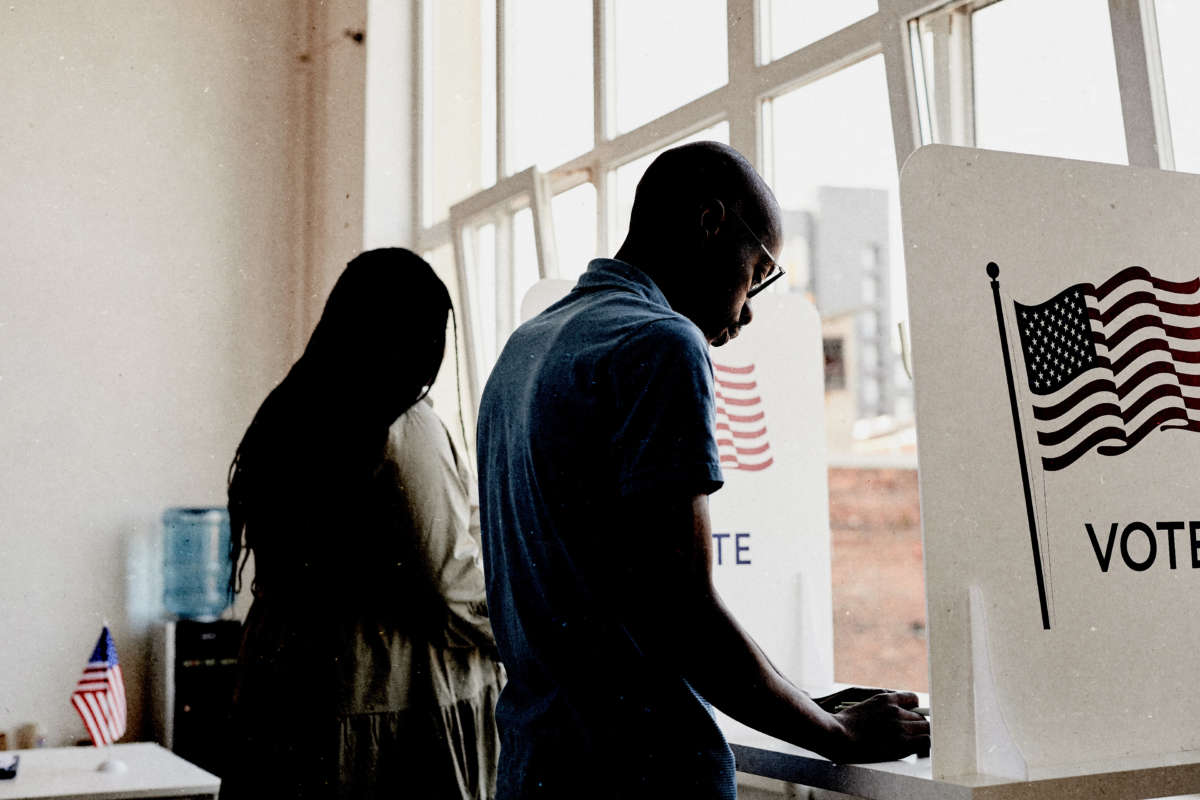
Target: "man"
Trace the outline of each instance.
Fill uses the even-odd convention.
[[[478,434],[482,520],[490,612],[509,681],[496,708],[502,739],[498,797],[641,797],[733,798],[736,793],[732,756],[708,703],[753,727],[840,761],[879,761],[929,750],[929,729],[911,694],[880,694],[837,714],[827,712],[780,674],[723,605],[713,586],[707,495],[723,485],[714,433],[715,400],[707,345],[722,346],[753,320],[748,296],[778,269],[773,257],[782,239],[777,201],[747,161],[731,147],[705,141],[668,150],[651,164],[637,188],[628,237],[613,259],[595,259],[569,296],[519,328],[506,345],[489,379],[481,404]]]

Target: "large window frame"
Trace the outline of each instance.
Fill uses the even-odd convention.
[[[765,60],[770,3],[784,0],[727,0],[728,83],[632,130],[616,134],[612,0],[592,0],[593,140],[591,149],[563,163],[538,170],[508,163],[507,110],[508,83],[506,29],[510,0],[482,0],[494,11],[495,39],[485,47],[494,53],[495,101],[494,126],[496,183],[452,205],[446,217],[427,222],[422,211],[431,205],[428,138],[434,134],[423,126],[423,113],[415,114],[413,163],[418,165],[411,206],[415,251],[430,252],[452,245],[455,256],[459,315],[465,335],[467,407],[461,410],[469,448],[485,372],[477,361],[476,337],[481,318],[496,326],[497,343],[519,322],[499,310],[512,308],[516,271],[513,261],[512,220],[517,209],[532,210],[540,277],[557,277],[552,199],[587,182],[596,188],[596,255],[611,254],[618,246],[616,169],[723,121],[729,124],[729,142],[773,183],[770,105],[776,98],[880,54],[883,59],[897,173],[916,148],[931,142],[975,146],[974,69],[971,26],[973,13],[1000,0],[878,0],[878,11],[778,59]],[[1174,162],[1154,0],[1094,0],[1108,7],[1128,165],[1173,170]],[[472,251],[472,232],[481,224],[495,225],[497,315],[482,318],[471,303],[471,271],[480,261]],[[419,109],[427,109],[429,54],[424,36],[417,37],[412,88]],[[417,0],[412,29],[421,33],[432,0]],[[899,358],[910,378],[904,319],[899,319]],[[915,457],[906,452],[879,466],[915,468]]]
[[[516,297],[513,270],[501,268],[513,261],[512,220],[517,211],[531,209],[539,279],[558,277],[554,235],[546,178],[534,167],[530,167],[452,206],[449,219],[462,307],[468,310],[463,315],[464,347],[466,356],[468,392],[472,400],[472,409],[463,411],[473,418],[482,387],[482,370],[478,360],[477,338],[481,335],[471,301],[477,293],[476,275],[480,266],[472,229],[481,224],[490,224],[496,227],[496,308],[497,342],[503,341],[502,335],[516,327],[515,310],[521,299]]]
[[[536,219],[552,226],[551,198],[590,180],[597,192],[597,252],[610,254],[619,243],[613,241],[615,203],[611,174],[617,167],[725,119],[730,125],[730,144],[744,154],[770,181],[772,169],[762,110],[764,102],[880,53],[884,56],[897,170],[918,146],[932,141],[973,146],[970,13],[999,0],[879,0],[877,12],[778,59],[763,63],[766,14],[770,0],[727,0],[728,83],[633,130],[614,136],[613,61],[611,0],[592,0],[594,139],[591,150],[545,171],[532,202]],[[1153,0],[1108,0],[1129,165],[1173,169],[1172,151]],[[512,193],[506,188],[527,181],[507,165],[506,99],[509,80],[505,30],[507,0],[495,0],[496,152],[498,183],[458,203],[463,209],[493,206],[492,198]],[[418,123],[414,138],[420,174],[414,183],[413,222],[416,248],[425,252],[453,242],[460,276],[465,274],[468,252],[458,240],[450,217],[425,225],[421,214],[430,186],[423,158],[427,133]],[[424,109],[427,61],[423,40],[414,51],[415,90]],[[925,94],[925,72],[931,64],[937,85],[950,88],[932,100]],[[421,31],[429,0],[414,4],[414,30]],[[471,404],[476,404],[483,375],[471,365]],[[921,29],[932,31],[932,58],[922,51]],[[541,245],[542,224],[535,223],[539,237],[539,262],[553,250]],[[539,263],[539,275],[555,275],[553,264]],[[498,261],[498,269],[513,268]]]
[[[922,145],[933,142],[975,147],[971,24],[973,12],[1003,0],[954,0],[930,5],[924,13],[904,20],[908,31],[908,52],[913,80],[910,85],[917,110],[918,140]],[[1154,0],[1107,0],[1128,160],[1129,165],[1174,170],[1173,151],[1157,28]],[[931,98],[925,77],[944,89]]]

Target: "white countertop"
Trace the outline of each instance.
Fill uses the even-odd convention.
[[[876,800],[924,800],[1093,800],[1135,800],[1200,792],[1200,751],[1183,752],[1162,756],[1131,757],[1103,762],[1031,769],[1028,782],[980,775],[933,779],[931,759],[910,757],[900,761],[854,765],[837,765],[814,753],[753,730],[727,718],[720,720],[734,753],[739,771]]]
[[[5,754],[20,756],[16,779],[0,780],[0,800],[15,798],[39,798],[103,800],[107,799],[216,795],[220,785],[220,779],[154,743],[117,744],[107,748],[83,747],[48,748],[11,751]],[[98,772],[96,767],[108,758],[123,761],[128,769],[122,773]]]

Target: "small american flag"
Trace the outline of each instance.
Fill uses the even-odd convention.
[[[722,468],[752,471],[764,470],[773,464],[761,398],[754,377],[754,364],[735,366],[714,363],[717,407],[716,431],[720,461]]]
[[[95,746],[110,745],[126,732],[126,702],[122,675],[114,642],[107,626],[105,626],[72,696],[72,703],[82,718]]]
[[[1073,285],[1038,306],[1014,303],[1028,388],[1034,396],[1033,409],[1037,439],[1042,449],[1042,466],[1048,471],[1063,469],[1094,448],[1102,455],[1118,455],[1131,449],[1154,429],[1200,431],[1200,278],[1181,283],[1155,278],[1143,267],[1127,267],[1099,286],[1087,283]]]

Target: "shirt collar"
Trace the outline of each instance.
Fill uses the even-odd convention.
[[[575,290],[590,291],[603,288],[615,288],[631,291],[654,303],[670,308],[670,304],[657,284],[642,270],[624,261],[610,258],[597,258],[590,261],[587,270],[580,278]]]

